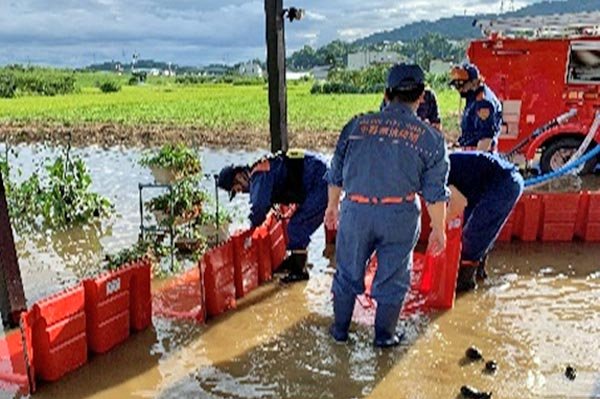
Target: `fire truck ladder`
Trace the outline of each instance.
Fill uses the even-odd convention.
[[[600,35],[600,11],[591,12],[524,17],[512,17],[483,20],[474,20],[472,25],[480,28],[484,36],[488,36],[494,33],[503,33],[508,35],[542,37],[566,37],[577,36]]]

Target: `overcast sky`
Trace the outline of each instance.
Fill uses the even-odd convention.
[[[211,63],[232,63],[256,57],[266,58],[264,0],[0,0],[0,64],[15,63],[30,63],[64,66],[81,66],[111,59],[129,62],[134,51],[139,52],[142,59],[150,58],[186,65],[205,65]],[[484,12],[499,12],[501,0],[284,0],[284,6],[294,6],[307,9],[306,19],[286,25],[286,35],[288,54],[306,44],[316,46],[324,44],[334,39],[353,40],[378,31],[393,29],[418,20],[433,20],[443,17]],[[541,0],[514,0],[514,7],[518,8]]]

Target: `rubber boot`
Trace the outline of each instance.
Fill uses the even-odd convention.
[[[487,260],[487,256],[485,256],[479,263],[478,267],[477,265],[476,279],[480,281],[487,279],[488,276],[485,268],[486,266]]]
[[[349,298],[339,298],[334,295],[333,306],[334,304],[334,321],[330,327],[329,331],[331,336],[338,342],[346,342],[348,338],[348,333],[355,304],[355,297],[353,296]]]
[[[279,274],[288,273],[292,270],[292,266],[293,260],[292,256],[289,256],[285,258],[281,264],[277,269],[272,272],[275,274]]]
[[[375,321],[375,334],[374,345],[377,347],[384,348],[393,347],[399,345],[405,333],[397,333],[396,328],[400,312],[402,307],[402,303],[397,305],[383,304],[379,303],[377,306]]]
[[[476,280],[476,276],[478,268],[478,264],[471,264],[467,265],[462,262],[458,272],[456,289],[456,293],[460,293],[469,291],[473,290],[477,287]]]
[[[306,269],[307,257],[306,251],[298,252],[293,251],[289,257],[290,259],[290,272],[285,276],[280,279],[281,283],[287,284],[300,281],[304,281],[309,279],[309,275]]]

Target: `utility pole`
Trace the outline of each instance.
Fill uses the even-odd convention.
[[[12,230],[9,217],[5,190],[2,175],[0,172],[0,312],[2,316],[2,322],[6,325],[18,325],[20,313],[26,310],[26,303],[17,257]]]
[[[271,151],[275,152],[288,149],[287,108],[285,52],[283,0],[265,0],[266,24],[267,58],[268,84],[268,90],[270,114],[270,127]]]

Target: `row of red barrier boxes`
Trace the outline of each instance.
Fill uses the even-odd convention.
[[[202,323],[209,317],[214,317],[236,307],[236,300],[245,296],[264,282],[271,280],[273,272],[281,265],[287,254],[287,223],[292,211],[280,218],[271,213],[260,227],[236,232],[228,240],[206,252],[199,261],[198,267],[189,271],[158,291],[154,296],[154,310],[157,315],[170,318],[192,320]]]
[[[11,364],[4,364],[4,379],[2,375],[2,362],[0,362],[0,380],[16,385],[24,392],[34,392],[38,380],[55,381],[87,362],[89,352],[97,354],[105,353],[126,340],[132,331],[141,331],[150,326],[152,313],[151,306],[151,270],[149,261],[141,260],[111,272],[107,272],[94,279],[87,279],[75,286],[37,302],[27,311],[21,314],[19,331],[15,331],[5,340],[10,354]],[[11,335],[19,336],[18,340]]]
[[[507,242],[516,239],[527,242],[535,241],[550,242],[569,242],[575,239],[587,242],[600,242],[600,192],[583,191],[575,193],[524,193],[514,208],[499,235],[498,241]],[[420,241],[426,240],[429,233],[429,218],[427,212],[422,212],[422,228]],[[335,243],[335,231],[325,230],[326,243],[331,244]]]
[[[526,242],[536,241],[549,242],[569,242],[575,239],[587,242],[600,242],[600,192],[583,191],[576,193],[526,193],[519,200],[498,237],[498,241],[507,242],[514,238]]]

